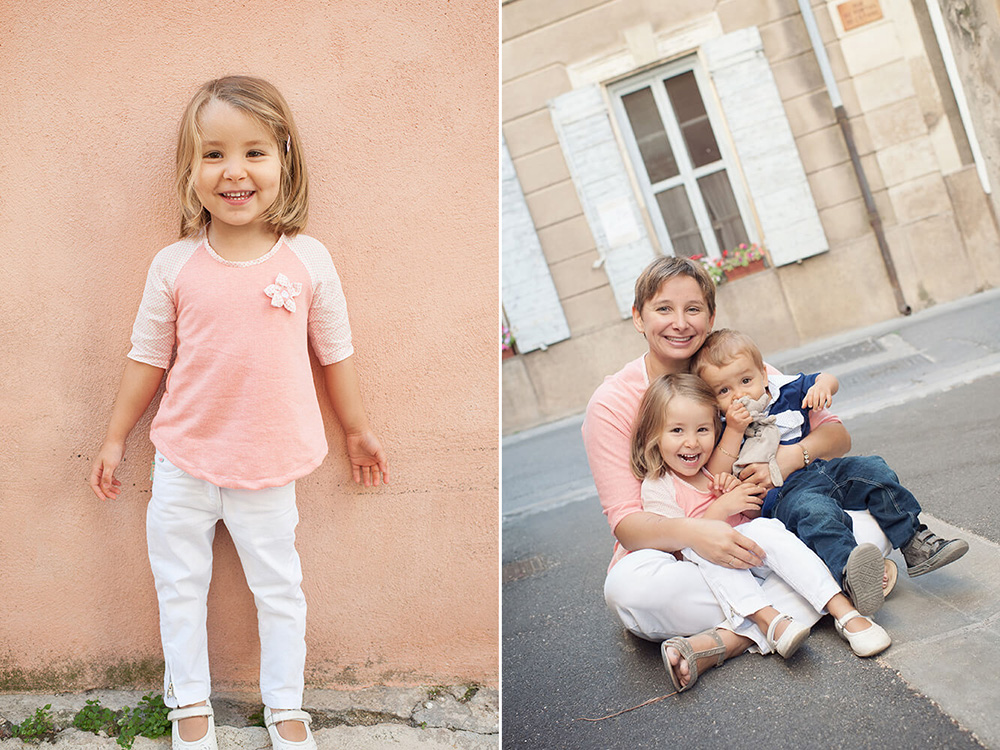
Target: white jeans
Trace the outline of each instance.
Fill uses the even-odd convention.
[[[222,488],[189,475],[156,452],[152,496],[147,511],[147,544],[159,602],[161,637],[165,661],[165,703],[173,708],[206,700],[211,692],[206,630],[207,596],[212,573],[213,543],[217,521],[223,520],[234,542],[257,607],[261,652],[260,685],[264,704],[273,708],[300,708],[304,683],[306,603],[301,588],[301,567],[294,543],[298,515],[293,482],[278,488],[243,490]]]
[[[617,615],[627,630],[639,637],[654,641],[661,641],[674,636],[689,636],[713,627],[723,627],[751,639],[757,644],[764,643],[764,654],[769,650],[758,628],[747,619],[735,628],[727,621],[728,605],[718,599],[696,563],[678,560],[673,554],[649,549],[629,553],[616,564],[607,575],[604,590],[606,603]],[[774,608],[793,617],[797,621],[812,626],[823,615],[777,575],[772,573],[760,582],[761,593]],[[873,518],[865,511],[848,511],[853,519],[855,535],[859,542],[874,542],[886,556],[893,548]]]
[[[764,654],[770,650],[763,632],[746,618],[768,605],[783,611],[771,602],[760,583],[773,573],[806,601],[817,616],[825,614],[825,604],[841,590],[821,559],[779,521],[775,519],[758,518],[738,526],[738,531],[754,541],[763,549],[766,556],[763,565],[746,570],[725,567],[708,562],[690,549],[683,550],[684,558],[696,563],[722,609],[730,629],[750,637]],[[811,624],[817,617],[810,616]]]

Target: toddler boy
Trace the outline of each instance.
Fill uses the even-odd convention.
[[[883,604],[881,554],[875,578],[871,550],[859,548],[846,510],[869,510],[893,546],[901,551],[911,577],[931,572],[965,555],[969,545],[962,539],[944,540],[919,521],[920,505],[882,458],[875,456],[846,457],[829,460],[812,459],[803,445],[802,468],[785,477],[783,484],[768,491],[762,507],[762,515],[779,519],[821,557],[862,614],[873,614]],[[828,407],[839,386],[836,376],[826,373],[792,376],[768,375],[759,349],[748,335],[724,328],[710,334],[692,361],[692,371],[709,383],[726,418],[726,428],[709,465],[710,472],[731,471],[751,419],[746,404],[748,400],[759,401],[767,393],[771,402],[764,407],[764,414],[774,419],[782,445],[798,444],[809,432],[808,409]]]

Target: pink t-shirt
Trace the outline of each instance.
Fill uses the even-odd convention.
[[[642,509],[641,481],[634,476],[630,468],[631,432],[641,399],[649,385],[644,355],[625,365],[619,372],[607,377],[596,390],[588,404],[582,428],[583,440],[589,463],[604,513],[613,532],[623,518]],[[827,422],[840,422],[839,418],[825,410],[810,410],[810,424],[812,429]],[[620,545],[616,540],[615,560],[619,559],[617,552]],[[768,373],[776,371],[768,366]]]
[[[331,257],[322,243],[301,234],[293,238],[282,236],[267,254],[250,262],[229,262],[215,253],[204,237],[177,242],[160,251],[153,260],[132,335],[131,359],[168,370],[165,391],[150,431],[151,442],[175,465],[194,476],[224,487],[251,489],[280,486],[309,473],[321,463],[328,449],[308,354],[310,341],[321,366],[343,360],[353,353],[345,299]]]

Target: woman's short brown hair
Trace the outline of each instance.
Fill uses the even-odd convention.
[[[180,123],[176,157],[176,188],[181,208],[181,237],[193,237],[200,233],[211,220],[211,216],[198,199],[194,187],[197,166],[202,157],[199,116],[204,106],[213,100],[221,101],[245,113],[263,126],[272,136],[277,144],[282,167],[278,196],[262,218],[277,234],[295,235],[305,227],[308,210],[308,182],[299,135],[286,100],[274,86],[263,79],[247,76],[229,76],[210,81],[201,86],[189,102]]]
[[[716,306],[716,285],[700,262],[687,258],[663,256],[650,263],[641,273],[635,283],[634,307],[641,315],[644,304],[654,297],[664,282],[678,276],[689,276],[697,282],[702,292],[710,316],[715,314]]]

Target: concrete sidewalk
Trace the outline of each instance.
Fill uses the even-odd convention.
[[[313,717],[312,728],[320,750],[372,750],[376,748],[397,747],[431,750],[457,748],[461,750],[494,750],[499,747],[498,690],[453,686],[440,688],[398,688],[376,687],[352,691],[306,690],[303,704]],[[54,742],[55,748],[120,748],[115,739],[78,730],[71,726],[73,716],[91,699],[100,699],[101,705],[114,710],[137,704],[144,692],[95,690],[84,693],[0,695],[0,732],[5,720],[17,724],[34,715],[36,709],[50,703],[54,724],[62,729]],[[250,726],[252,717],[261,713],[259,694],[217,693],[211,697],[216,717],[219,750],[268,750],[271,746],[267,731],[262,726]],[[133,746],[134,750],[163,750],[171,745],[170,736],[154,739],[138,737]],[[2,750],[33,747],[17,739],[0,740]]]

